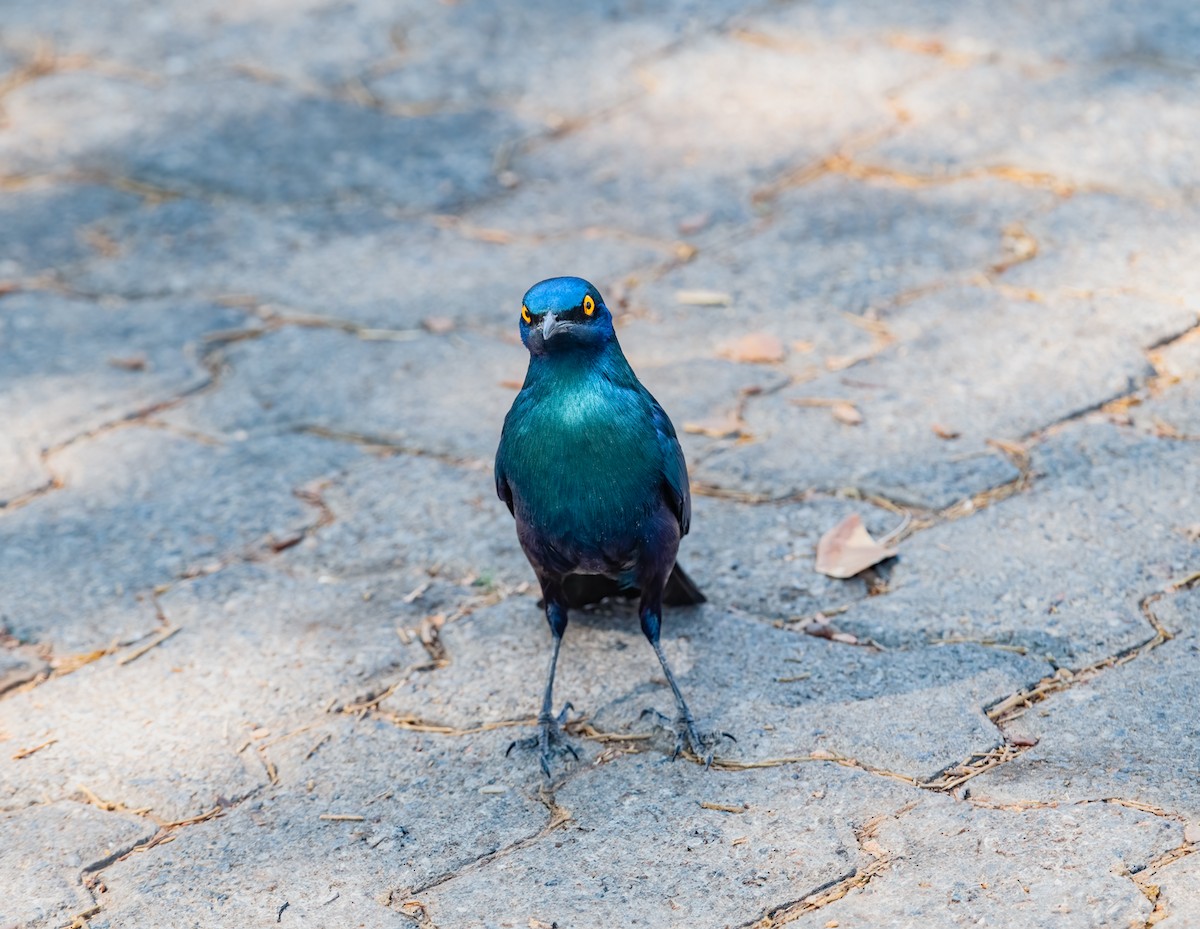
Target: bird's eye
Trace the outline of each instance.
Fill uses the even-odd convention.
[[[582,307],[585,315],[592,316],[595,310],[595,302],[592,296],[590,294],[584,296]]]
[[[532,321],[530,313],[526,305],[523,304],[521,310],[521,317],[523,321],[527,324],[531,324]]]

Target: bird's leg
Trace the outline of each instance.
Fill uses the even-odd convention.
[[[723,736],[735,741],[729,733],[700,733],[696,725],[695,719],[679,687],[660,643],[661,608],[658,602],[643,600],[640,612],[642,629],[655,652],[674,697],[678,714],[675,721],[676,744],[673,758],[682,753],[685,742],[696,757],[704,760],[706,768],[712,764],[715,743]]]
[[[538,717],[539,735],[510,743],[506,756],[515,747],[539,749],[540,764],[545,776],[550,778],[550,764],[556,754],[569,752],[577,761],[579,757],[576,750],[565,738],[561,728],[566,718],[568,710],[573,707],[567,702],[556,717],[553,712],[553,687],[560,647],[567,623],[567,610],[558,597],[553,596],[547,585],[543,585],[546,603],[546,613],[553,635],[553,645],[541,709]]]

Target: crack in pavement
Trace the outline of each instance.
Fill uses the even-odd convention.
[[[898,819],[917,806],[917,801],[910,801],[894,813],[884,814],[875,817],[855,830],[855,836],[861,855],[865,854],[870,860],[864,865],[843,876],[824,883],[797,900],[781,904],[766,911],[759,919],[741,924],[741,929],[775,929],[843,898],[853,890],[864,887],[875,877],[888,869],[892,861],[892,854],[882,847],[876,838],[879,826],[888,819]]]
[[[1012,737],[1005,730],[1005,725],[1021,717],[1028,709],[1058,693],[1086,683],[1102,673],[1130,662],[1148,653],[1174,637],[1173,633],[1164,626],[1153,611],[1153,604],[1165,596],[1200,585],[1200,570],[1168,585],[1163,589],[1143,597],[1139,604],[1141,611],[1155,633],[1149,639],[1079,669],[1058,668],[1055,673],[986,707],[985,714],[996,727],[1003,740],[1000,745],[985,752],[974,753],[961,763],[949,767],[933,778],[918,785],[926,789],[951,793],[968,781],[987,771],[1013,760],[1036,745],[1036,740]]]

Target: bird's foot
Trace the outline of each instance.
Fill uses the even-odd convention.
[[[702,732],[698,729],[690,712],[681,713],[673,720],[652,707],[643,711],[642,716],[653,715],[660,726],[674,733],[676,740],[671,759],[676,759],[688,749],[696,759],[703,761],[706,769],[710,767],[713,761],[715,748],[723,738],[734,742],[738,741],[732,734],[722,731],[710,731]]]
[[[578,752],[563,733],[563,727],[572,704],[566,703],[556,718],[544,713],[538,716],[539,731],[536,735],[513,741],[506,751],[506,758],[515,748],[526,749],[538,749],[542,771],[547,779],[551,777],[550,766],[555,757],[569,754],[578,762]]]

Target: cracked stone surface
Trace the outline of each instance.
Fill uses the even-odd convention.
[[[106,812],[80,803],[59,802],[15,811],[0,812],[0,820],[6,839],[0,853],[0,875],[5,891],[0,903],[0,921],[4,925],[59,925],[68,923],[74,915],[91,909],[94,901],[79,879],[85,871],[93,871],[153,835],[155,828],[132,814]]]
[[[857,855],[855,831],[870,818],[892,811],[901,803],[901,787],[831,766],[799,769],[785,767],[746,772],[738,776],[707,774],[693,766],[668,765],[627,756],[575,777],[555,795],[573,819],[548,841],[519,851],[497,863],[502,883],[476,873],[451,879],[420,897],[435,923],[469,927],[563,923],[567,916],[591,926],[614,918],[627,925],[732,925],[819,874],[831,880],[852,867]],[[687,861],[687,867],[665,868],[666,861]],[[704,809],[703,803],[730,807],[734,810]]]
[[[1195,449],[1187,445],[1140,438],[1101,424],[1067,430],[1034,448],[1031,467],[1037,476],[1029,490],[971,517],[936,526],[903,545],[889,595],[860,602],[837,621],[842,628],[893,647],[946,639],[980,640],[1017,648],[1067,667],[1081,667],[1138,645],[1155,634],[1142,612],[1141,602],[1195,566],[1200,547],[1187,531],[1200,504],[1200,486],[1194,469]],[[922,609],[937,595],[953,606],[938,610]],[[1081,572],[1080,560],[1085,558],[1091,567]]]
[[[1141,665],[1127,664],[1042,706],[1032,708],[1011,724],[1011,730],[1039,743],[1010,764],[981,776],[975,787],[976,794],[1004,800],[1081,799],[1126,798],[1180,813],[1194,821],[1200,819],[1200,794],[1193,773],[1200,758],[1199,728],[1193,715],[1179,710],[1197,700],[1196,662],[1200,656],[1200,593],[1193,591],[1175,594],[1152,606],[1173,638],[1147,654]],[[1069,762],[1087,745],[1093,764],[1081,771]]]
[[[1200,643],[1200,191],[1199,15],[1190,1],[1074,0],[1045,4],[626,0],[581,3],[393,0],[0,3],[0,929],[198,925],[779,929],[784,926],[1186,927],[1198,921],[1197,662]],[[516,322],[525,288],[558,273],[587,276],[607,295],[626,355],[675,422],[693,479],[694,526],[679,555],[708,602],[665,612],[663,647],[702,729],[736,735],[719,743],[711,771],[674,752],[673,695],[628,603],[573,611],[554,689],[574,748],[543,782],[536,757],[510,745],[533,731],[552,639],[490,466],[504,416],[526,370]],[[815,572],[820,538],[851,514],[898,555],[844,581]]]
[[[880,912],[915,924],[933,919],[949,924],[1046,925],[1081,927],[1123,927],[1143,923],[1150,915],[1151,903],[1126,873],[1143,870],[1156,856],[1175,846],[1181,838],[1180,824],[1112,805],[1060,808],[1042,813],[977,809],[970,812],[948,803],[924,800],[911,812],[882,820],[871,842],[888,864],[869,884],[820,911],[801,916],[792,926],[825,927],[831,920],[847,926],[869,924]]]
[[[87,292],[118,293],[131,297],[200,291],[218,296],[237,294],[277,309],[347,319],[374,328],[414,329],[427,317],[446,318],[462,324],[496,327],[499,306],[519,307],[520,295],[548,262],[569,264],[605,284],[636,268],[655,264],[674,254],[675,240],[638,239],[618,229],[578,225],[563,234],[523,233],[506,216],[465,221],[453,215],[403,221],[393,210],[373,205],[349,204],[330,210],[311,206],[267,212],[243,203],[210,203],[182,197],[96,226],[121,249],[101,260],[74,265],[65,274],[72,286]]]
[[[0,319],[0,342],[5,358],[0,374],[0,414],[6,426],[0,444],[0,506],[47,483],[51,477],[40,454],[101,426],[117,422],[188,393],[206,384],[210,376],[200,358],[204,334],[241,322],[242,313],[191,301],[182,305],[112,303],[105,305],[20,292],[7,298]]]
[[[400,731],[385,723],[356,723],[345,719],[324,722],[269,750],[277,758],[279,782],[268,797],[255,797],[219,818],[189,829],[158,856],[136,855],[108,869],[109,891],[98,926],[140,924],[167,914],[179,919],[203,918],[242,924],[273,922],[280,907],[289,904],[283,918],[351,925],[412,925],[402,907],[409,891],[471,866],[480,859],[540,833],[551,817],[519,771],[502,765],[504,733],[489,733],[466,744],[437,737]],[[245,887],[243,894],[213,894],[213,879]],[[276,840],[284,833],[297,836],[282,849]],[[425,794],[439,798],[432,805]]]
[[[159,624],[153,601],[154,590],[179,578],[218,570],[229,562],[252,557],[293,541],[321,518],[317,508],[294,493],[308,483],[333,474],[360,455],[355,447],[304,436],[269,437],[255,441],[208,444],[160,429],[140,427],[113,430],[93,440],[70,446],[52,459],[64,489],[43,495],[0,521],[0,550],[13,591],[0,614],[9,631],[20,639],[42,641],[60,651],[84,651],[130,641],[154,630]]]

